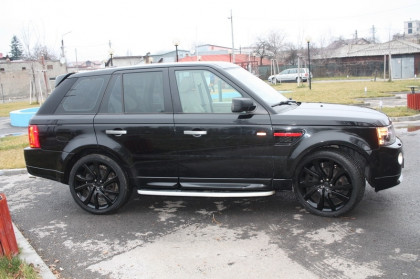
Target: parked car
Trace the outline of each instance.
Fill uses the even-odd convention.
[[[268,79],[268,81],[272,83],[283,82],[291,81],[296,82],[299,80],[304,82],[308,80],[309,76],[309,69],[307,68],[292,68],[290,69],[283,70],[283,71],[276,75],[271,75]],[[313,77],[311,72],[311,78]]]
[[[122,68],[115,68],[68,75],[57,79],[59,84],[30,122],[29,131],[30,146],[24,150],[27,169],[30,174],[68,184],[73,198],[82,209],[95,214],[111,213],[121,208],[128,199],[134,187],[140,195],[188,196],[193,197],[259,197],[273,195],[276,191],[293,190],[298,200],[309,212],[323,216],[337,216],[350,212],[363,197],[366,182],[379,191],[399,184],[403,161],[402,143],[396,136],[391,122],[385,114],[371,109],[352,106],[316,103],[302,103],[287,99],[261,80],[240,67],[229,63],[197,63],[156,64]]]

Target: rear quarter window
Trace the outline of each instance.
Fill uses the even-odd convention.
[[[109,76],[90,76],[88,77],[81,77],[77,79],[77,80],[70,89],[65,95],[56,110],[55,114],[91,114],[96,113],[97,109],[99,105],[102,94],[108,82]]]

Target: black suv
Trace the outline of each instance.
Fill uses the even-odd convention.
[[[199,197],[254,197],[269,196],[280,190],[293,190],[300,203],[312,213],[324,216],[338,216],[351,210],[363,197],[366,180],[377,191],[398,185],[403,165],[402,143],[396,136],[388,116],[374,110],[360,107],[317,103],[300,103],[286,98],[260,79],[238,66],[228,63],[173,63],[108,69],[68,75],[60,78],[56,88],[29,123],[30,146],[24,150],[27,169],[30,174],[69,184],[71,193],[78,205],[93,214],[104,214],[117,210],[128,200],[134,186],[140,195],[188,196]]]

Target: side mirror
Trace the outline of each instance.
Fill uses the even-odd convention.
[[[232,100],[231,111],[234,112],[248,112],[253,111],[256,107],[252,99],[246,98],[233,98]]]

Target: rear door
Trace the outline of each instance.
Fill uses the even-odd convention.
[[[131,177],[135,178],[138,185],[142,187],[165,188],[176,187],[178,179],[175,148],[173,144],[174,131],[173,112],[169,90],[168,73],[166,68],[149,69],[122,72],[113,75],[102,103],[100,111],[95,118],[95,129],[98,139],[98,143],[105,148],[110,148],[132,170]]]
[[[261,107],[257,107],[257,112],[252,114],[232,113],[231,108],[232,99],[238,97],[249,97],[246,93],[236,86],[220,73],[210,68],[196,67],[194,68],[174,68],[170,70],[171,87],[175,93],[174,98],[174,104],[175,112],[174,116],[177,147],[179,156],[179,179],[181,187],[185,189],[212,189],[217,188],[221,190],[261,190],[270,188],[273,171],[272,149],[273,145],[271,122],[268,113]]]

